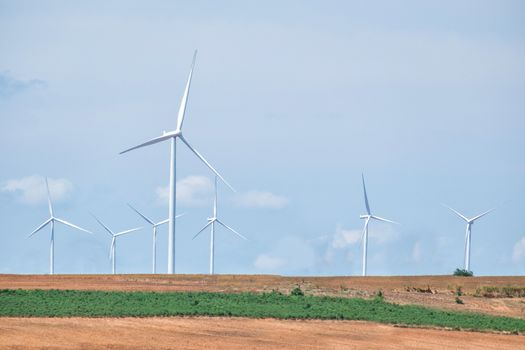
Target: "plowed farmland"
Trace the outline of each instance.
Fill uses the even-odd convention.
[[[525,336],[422,328],[404,328],[367,322],[343,321],[257,319],[211,317],[85,318],[28,318],[2,317],[0,321],[0,349],[91,349],[100,348],[123,349],[166,349],[170,348],[189,349],[346,349],[355,348],[380,349],[439,349],[446,348],[469,349],[508,349],[525,348]],[[234,293],[239,292],[268,292],[273,290],[285,293],[298,286],[308,295],[321,295],[370,298],[381,289],[387,302],[422,305],[442,309],[470,311],[525,319],[525,298],[520,294],[525,286],[525,277],[480,277],[468,278],[445,276],[390,277],[301,277],[221,275],[217,276],[197,275],[59,275],[52,276],[36,275],[0,275],[0,289],[43,289],[129,291],[201,291]],[[456,303],[459,296],[464,304]]]

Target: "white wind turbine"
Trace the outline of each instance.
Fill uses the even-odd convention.
[[[172,275],[175,271],[175,228],[176,204],[176,141],[178,137],[191,151],[229,187],[234,190],[226,181],[211,165],[196,149],[192,147],[184,137],[182,133],[182,129],[187,102],[197,53],[195,50],[189,75],[179,110],[177,120],[177,125],[175,131],[165,132],[162,135],[144,143],[120,152],[122,154],[135,149],[161,142],[167,140],[171,140],[170,172],[169,193],[169,211],[168,246],[168,273]]]
[[[365,203],[367,214],[365,215],[361,215],[359,219],[365,219],[364,229],[363,236],[363,243],[362,272],[362,276],[367,276],[367,256],[368,234],[368,226],[371,219],[386,222],[397,224],[397,222],[376,216],[371,214],[371,212],[367,196],[364,177],[362,173],[362,181]]]
[[[215,193],[213,209],[213,216],[207,219],[208,223],[192,238],[194,239],[201,233],[209,226],[211,226],[210,249],[210,274],[214,274],[214,251],[215,229],[215,222],[221,225],[225,228],[229,230],[241,238],[247,241],[247,238],[222,222],[218,219],[217,214],[217,184],[218,180],[216,175],[214,187]]]
[[[153,258],[152,267],[152,273],[155,274],[156,272],[156,247],[157,227],[158,227],[164,224],[168,223],[169,219],[166,219],[162,221],[156,223],[154,222],[149,218],[140,212],[130,204],[128,202],[128,206],[152,226],[153,230],[153,235],[152,260]],[[184,215],[185,214],[180,214],[174,218],[178,218]]]
[[[110,229],[101,221],[94,215],[92,213],[92,215],[97,222],[103,227],[112,238],[110,252],[109,256],[112,262],[112,274],[116,274],[116,238],[122,235],[137,231],[143,228],[141,227],[135,228],[122,231],[116,233],[114,232]]]
[[[454,209],[448,206],[444,205],[445,207],[449,209],[457,215],[467,223],[465,239],[464,262],[464,269],[470,272],[470,263],[471,241],[471,228],[474,222],[480,218],[493,211],[495,208],[486,211],[474,217],[469,219]]]
[[[50,224],[51,237],[50,240],[50,275],[54,274],[54,227],[55,221],[71,227],[91,234],[91,232],[73,224],[66,221],[62,219],[55,217],[51,200],[47,176],[45,180],[48,198],[48,203],[50,218],[34,230],[29,236],[30,237],[32,236],[42,229],[47,225]]]

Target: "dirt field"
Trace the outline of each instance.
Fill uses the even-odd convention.
[[[117,275],[0,275],[0,289],[37,289],[115,290],[132,291],[210,291],[219,292],[262,291],[278,290],[286,293],[298,284],[307,294],[345,296],[371,296],[379,290],[383,291],[387,301],[403,304],[416,304],[445,309],[471,311],[497,315],[525,318],[525,298],[489,298],[472,296],[478,287],[489,286],[503,287],[508,286],[525,287],[525,277],[477,277],[469,278],[445,276],[372,277],[288,277],[264,275]],[[455,293],[459,286],[464,294],[461,298],[465,303],[461,305],[455,302]]]
[[[166,349],[170,348],[185,349],[353,349],[357,348],[376,349],[496,349],[500,350],[525,348],[525,336],[424,329],[409,329],[363,322],[345,321],[299,321],[264,319],[222,318],[203,318],[151,318],[141,319],[131,318],[109,319],[71,318],[0,318],[0,349],[97,349],[101,348],[120,349]]]
[[[195,318],[169,317],[162,318],[0,318],[0,349],[96,349],[100,348],[121,349],[308,349],[348,349],[355,348],[378,349],[441,349],[445,348],[466,349],[510,349],[525,348],[525,336],[429,329],[403,328],[364,322],[347,321],[289,320],[199,317]],[[525,277],[487,277],[465,278],[444,276],[392,277],[298,277],[221,275],[217,276],[199,275],[13,275],[0,275],[0,289],[65,289],[88,290],[155,291],[212,291],[216,292],[265,291],[278,290],[285,293],[298,285],[308,294],[323,295],[369,297],[379,290],[383,291],[387,301],[405,304],[412,303],[447,309],[464,310],[525,318],[525,298],[488,298],[472,296],[478,288],[485,286],[502,287],[506,286],[525,287]],[[455,304],[455,292],[461,286],[465,305]]]

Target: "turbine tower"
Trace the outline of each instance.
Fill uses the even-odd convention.
[[[181,140],[205,165],[229,187],[234,190],[228,183],[195,148],[192,147],[184,137],[182,133],[182,129],[186,108],[197,52],[195,51],[188,79],[185,88],[178,114],[177,121],[177,125],[175,131],[165,132],[162,135],[144,143],[120,152],[122,154],[135,149],[155,144],[167,140],[171,140],[170,171],[169,194],[169,213],[168,244],[168,273],[171,274],[175,273],[175,226],[176,204],[176,142],[177,138]]]
[[[486,211],[470,219],[466,217],[454,209],[448,206],[444,205],[467,223],[465,239],[464,260],[464,269],[470,272],[470,268],[471,236],[471,228],[474,222],[480,218],[493,211],[495,208]]]
[[[156,272],[156,247],[157,227],[158,227],[164,224],[168,223],[169,219],[164,220],[156,223],[154,222],[149,218],[140,212],[130,204],[128,202],[128,206],[147,222],[152,226],[153,230],[153,234],[152,259],[152,273],[155,274]],[[178,218],[184,215],[185,214],[180,214],[174,218]]]
[[[51,200],[47,176],[45,179],[48,199],[48,203],[50,218],[34,230],[29,236],[30,237],[32,236],[49,224],[50,224],[51,237],[50,240],[50,274],[53,275],[54,273],[54,229],[55,221],[71,227],[91,234],[91,232],[73,224],[66,221],[62,219],[55,217]]]
[[[110,250],[110,254],[109,256],[112,262],[112,274],[116,274],[116,238],[122,235],[137,231],[141,229],[143,227],[133,228],[135,229],[130,229],[115,233],[111,230],[101,221],[94,215],[92,214],[95,219],[107,232],[112,238],[111,246]]]
[[[367,256],[368,234],[368,227],[371,219],[375,219],[374,220],[398,224],[397,222],[380,217],[371,214],[371,212],[367,196],[366,188],[365,183],[364,176],[362,173],[362,181],[364,196],[365,203],[367,214],[365,215],[361,215],[360,218],[365,220],[363,236],[363,246],[362,269],[362,276],[367,276]]]
[[[207,219],[208,223],[192,238],[194,239],[201,233],[209,226],[211,226],[210,249],[210,274],[213,275],[214,273],[214,251],[215,229],[215,222],[221,225],[225,228],[229,230],[241,238],[247,241],[247,238],[222,222],[218,219],[217,214],[217,190],[218,180],[216,175],[215,177],[215,182],[214,187],[215,193],[213,209],[213,216]]]

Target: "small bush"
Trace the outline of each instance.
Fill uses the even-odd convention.
[[[460,298],[458,297],[460,296],[456,296],[455,301],[457,304],[464,304],[463,300]]]
[[[472,277],[474,275],[472,271],[467,271],[469,270],[457,268],[454,272],[453,275],[455,276]]]
[[[293,296],[304,296],[304,293],[299,286],[296,286],[295,288],[291,290],[290,295]]]
[[[375,294],[374,299],[376,301],[380,301],[380,302],[384,301],[384,292],[383,294],[382,290],[377,290],[379,291]]]
[[[462,288],[463,287],[459,286],[456,289],[456,296],[460,297],[461,296],[463,295]]]

